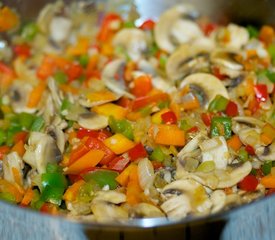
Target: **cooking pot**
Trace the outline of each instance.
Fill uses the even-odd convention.
[[[209,216],[188,218],[178,221],[170,221],[166,219],[142,219],[129,221],[125,224],[120,224],[116,223],[110,224],[89,223],[77,222],[59,217],[55,217],[43,214],[27,209],[20,208],[4,202],[0,202],[0,239],[14,239],[38,239],[42,240],[51,239],[57,239],[61,240],[70,239],[78,240],[87,239],[104,239],[125,240],[129,239],[133,240],[143,238],[144,240],[159,239],[221,239],[225,240],[234,239],[248,239],[252,240],[265,239],[275,239],[275,196],[271,196],[256,201],[252,203]],[[216,21],[224,23],[231,21],[241,24],[246,24],[248,23],[256,25],[267,24],[275,25],[275,1],[269,0],[221,0],[217,1],[211,0],[192,0],[191,2],[204,15],[210,16]],[[127,0],[120,0],[112,1],[104,0],[90,0],[85,2],[91,5],[95,12],[96,12],[100,6],[100,11],[119,10],[128,11],[134,3],[142,19],[152,18],[155,19],[167,8],[181,1],[177,0],[137,0],[133,1]],[[17,9],[23,19],[34,18],[42,7],[50,1],[40,0],[33,1],[29,0],[3,0],[4,5],[9,5]]]

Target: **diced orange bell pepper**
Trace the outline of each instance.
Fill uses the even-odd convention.
[[[270,26],[266,26],[266,25],[262,27],[259,34],[259,39],[264,42],[267,46],[272,43],[275,37],[275,33],[273,28]]]
[[[68,47],[66,53],[71,56],[79,56],[84,54],[87,53],[89,46],[89,39],[86,37],[79,37],[75,45],[72,45]]]
[[[267,188],[275,188],[275,176],[273,175],[266,175],[268,176],[263,176],[265,177],[261,178],[261,184]]]
[[[16,202],[21,202],[21,201],[23,197],[24,192],[18,185],[14,184],[11,183],[4,179],[0,179],[0,192],[6,193],[10,193],[13,197],[14,196]]]
[[[116,134],[110,137],[103,141],[104,144],[111,150],[115,153],[117,154],[121,154],[129,150],[135,146],[135,143],[123,135],[119,133]]]
[[[155,124],[161,124],[162,122],[161,114],[162,116],[162,114],[170,111],[170,109],[166,108],[163,109],[158,112],[153,114],[151,118],[151,122]]]
[[[229,139],[227,141],[227,145],[235,151],[237,151],[241,148],[242,144],[242,142],[241,142],[239,137],[237,136],[239,135],[234,135]]]
[[[34,193],[32,189],[30,188],[28,188],[25,193],[23,198],[21,202],[21,205],[26,206],[28,206],[32,200],[34,195]]]
[[[76,198],[80,188],[82,186],[85,184],[85,181],[81,179],[79,180],[72,185],[68,187],[68,188],[65,193],[64,192],[63,199],[66,201],[74,201]]]
[[[98,102],[103,101],[101,102],[109,101],[113,101],[117,99],[117,96],[113,93],[107,90],[102,90],[104,91],[92,92],[91,92],[86,95],[87,99],[91,102]]]
[[[36,107],[40,101],[44,92],[44,91],[46,87],[46,83],[44,81],[40,81],[36,87],[34,87],[29,96],[27,104],[27,107],[32,108]]]
[[[121,119],[125,118],[125,117],[127,113],[127,109],[124,108],[118,105],[111,103],[107,103],[105,104],[93,107],[92,110],[97,113],[101,115],[110,116],[112,116],[117,119]]]
[[[122,186],[126,187],[128,183],[129,179],[129,175],[130,175],[132,169],[136,167],[135,166],[134,164],[131,164],[123,170],[116,178],[116,181]]]
[[[16,13],[9,8],[10,7],[5,6],[4,7],[0,9],[0,32],[8,31],[9,30],[15,27],[19,24],[19,19]]]
[[[99,150],[92,149],[84,155],[78,159],[70,165],[68,167],[66,171],[65,170],[66,174],[77,174],[82,171],[88,168],[93,167],[94,167],[101,161],[105,154],[103,151]]]
[[[127,185],[126,192],[126,202],[131,205],[134,205],[140,203],[142,200],[142,195],[143,191],[141,187],[140,186],[139,182],[138,169],[137,165],[133,165],[129,175],[129,181]]]
[[[17,152],[20,157],[23,157],[24,154],[26,150],[25,150],[24,146],[24,142],[22,140],[18,141],[12,148],[11,151],[13,151]]]
[[[6,154],[10,151],[10,147],[9,147],[5,145],[4,146],[0,146],[0,160],[2,160],[5,154]]]
[[[140,97],[145,96],[153,89],[151,77],[147,75],[142,75],[133,80],[133,84],[134,86],[131,91],[136,97]]]
[[[150,136],[154,139],[155,143],[160,144],[166,145],[183,146],[185,145],[185,132],[178,128],[178,126],[176,125],[170,124],[172,125],[161,124],[157,124],[159,125],[152,125],[149,130],[149,136]]]
[[[275,129],[271,124],[267,123],[267,125],[266,123],[262,130],[262,134],[260,136],[261,141],[266,145],[268,145],[272,143],[274,141],[275,137]]]

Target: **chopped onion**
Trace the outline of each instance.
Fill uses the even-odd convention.
[[[151,162],[151,161],[146,158],[140,160],[138,164],[138,173],[140,185],[143,190],[147,189],[152,186],[155,177],[154,170],[153,166]]]

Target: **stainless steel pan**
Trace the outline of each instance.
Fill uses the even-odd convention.
[[[131,221],[124,225],[118,224],[100,224],[75,222],[59,217],[54,217],[42,214],[26,209],[21,209],[15,206],[0,202],[0,239],[17,239],[41,239],[39,240],[54,239],[62,240],[69,239],[79,240],[86,239],[112,239],[116,240],[131,239],[131,240],[140,239],[148,240],[155,239],[219,239],[228,240],[242,239],[259,240],[257,239],[270,240],[275,239],[275,196],[259,200],[250,204],[210,216],[193,218],[172,222],[165,219],[147,219]],[[265,24],[270,24],[275,25],[275,0],[190,0],[198,9],[198,10],[217,21],[224,22],[233,21],[242,24],[252,23],[258,25]],[[96,10],[97,4],[103,5],[106,11],[114,7],[128,9],[131,3],[135,4],[142,18],[157,18],[161,12],[170,6],[182,1],[176,0],[134,0],[136,1],[123,0],[109,1],[107,0],[89,1]],[[33,18],[46,3],[51,1],[41,0],[2,0],[4,4],[17,8],[23,19]]]

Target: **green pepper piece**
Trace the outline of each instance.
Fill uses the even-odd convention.
[[[80,187],[78,194],[77,199],[81,201],[88,202],[94,197],[95,192],[101,190],[100,186],[94,181],[93,180],[89,180],[89,182],[87,182]]]
[[[170,104],[170,102],[168,101],[163,101],[158,103],[158,108],[161,109],[168,108]]]
[[[22,131],[22,127],[20,126],[16,126],[17,125],[13,126],[10,126],[8,130],[7,131],[7,136],[6,143],[8,146],[12,146],[14,142],[14,138],[15,134],[21,131]]]
[[[46,169],[46,173],[62,173],[62,167],[57,164],[53,163],[48,163]]]
[[[123,27],[126,28],[135,28],[135,23],[132,21],[126,21],[125,23],[124,21]]]
[[[65,189],[64,188],[49,186],[48,184],[43,190],[39,201],[50,202],[54,204],[60,205],[62,200],[63,194]]]
[[[238,153],[239,159],[243,162],[247,161],[249,156],[248,157],[248,152],[243,148],[241,148]]]
[[[162,54],[161,55],[159,59],[159,65],[161,69],[165,69],[165,68],[167,61],[168,57],[166,55]]]
[[[7,135],[5,131],[2,129],[0,129],[0,146],[4,144],[5,143],[7,139]]]
[[[263,175],[267,175],[270,174],[272,166],[272,161],[265,161],[261,168],[263,173],[265,174]]]
[[[107,185],[108,185],[111,190],[112,188],[112,190],[117,188],[118,184],[115,179],[119,174],[115,171],[105,170],[98,170],[94,171],[84,175],[84,180],[89,182],[92,180],[102,188]]]
[[[20,125],[24,128],[22,129],[28,130],[30,129],[33,123],[35,117],[34,116],[34,115],[24,112],[23,112],[21,113],[20,113],[18,117],[19,119],[18,118]]]
[[[229,139],[231,136],[232,132],[232,122],[230,117],[213,117],[211,121],[211,128],[210,126],[211,137],[218,136],[222,135],[223,136],[227,139]]]
[[[215,168],[215,162],[213,161],[204,161],[206,162],[202,162],[198,167],[196,170],[201,172],[205,172],[205,173],[213,171]]]
[[[82,67],[86,67],[87,66],[89,62],[89,58],[88,54],[84,54],[80,56],[78,60],[80,64]]]
[[[180,122],[180,126],[179,126],[181,130],[184,130],[185,131],[191,128],[190,124],[186,121],[188,120],[182,119]]]
[[[150,115],[152,110],[153,109],[149,106],[147,106],[145,107],[140,109],[139,112],[141,113],[142,117],[145,117]]]
[[[272,45],[269,45],[268,49],[267,49],[270,56],[273,62],[274,62],[275,58],[275,44],[270,44]]]
[[[22,38],[26,40],[27,41],[32,41],[38,32],[38,26],[33,22],[32,22],[25,24],[25,25],[22,30],[21,34]]]
[[[159,162],[163,162],[165,160],[166,156],[163,152],[161,148],[160,147],[156,147],[151,154],[150,157],[151,160],[155,160]]]
[[[124,119],[120,120],[116,120],[113,116],[110,116],[108,122],[109,126],[114,133],[120,133],[122,134],[131,140],[133,140],[134,136],[133,135],[133,129],[131,124],[128,120]]]
[[[266,77],[273,83],[275,83],[275,72],[267,71],[266,72]]]
[[[226,110],[227,105],[229,101],[229,100],[221,95],[217,95],[210,103],[208,109],[211,112],[217,112]]]
[[[30,204],[30,207],[33,209],[39,210],[42,206],[44,202],[45,201],[40,200],[40,194],[38,190],[39,189],[33,189],[33,196],[32,200]]]
[[[251,25],[249,25],[248,27],[247,25],[247,30],[249,34],[249,37],[252,38],[258,38],[259,32],[259,30],[255,27]]]
[[[41,177],[41,180],[43,189],[47,187],[47,186],[59,188],[65,189],[67,186],[67,181],[65,176],[61,173],[57,172],[52,172],[54,173],[43,173]]]
[[[62,71],[59,71],[55,72],[55,73],[53,77],[57,83],[62,84],[66,83],[68,79],[67,75]]]
[[[36,131],[36,132],[40,131],[43,127],[45,123],[45,121],[43,117],[41,116],[39,116],[35,118],[32,125],[30,129],[32,131]]]
[[[15,203],[16,201],[15,197],[10,193],[8,192],[0,192],[0,199],[11,203]]]
[[[61,110],[60,108],[61,111],[61,115],[63,111],[67,111],[71,108],[72,104],[66,97],[65,100],[64,98],[61,104]]]

